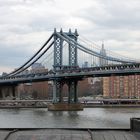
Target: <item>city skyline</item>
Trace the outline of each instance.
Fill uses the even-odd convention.
[[[125,0],[120,1],[112,0],[114,1],[109,0],[105,1],[101,0],[87,0],[85,3],[84,0],[81,4],[80,0],[75,1],[71,0],[66,1],[62,0],[54,1],[56,0],[43,0],[39,1],[35,0],[25,0],[27,1],[19,0],[10,0],[4,1],[0,0],[0,13],[1,18],[0,23],[0,32],[1,30],[0,39],[0,59],[2,60],[0,66],[0,75],[3,71],[8,72],[18,67],[34,54],[41,46],[47,39],[53,31],[55,27],[60,30],[61,26],[66,32],[70,27],[73,31],[75,28],[78,30],[79,34],[83,36],[101,46],[103,39],[105,44],[105,49],[109,50],[131,57],[140,59],[138,50],[140,43],[139,36],[140,32],[139,18],[140,20],[140,2],[137,0],[128,0],[126,4]]]

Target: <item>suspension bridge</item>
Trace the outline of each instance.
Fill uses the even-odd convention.
[[[10,86],[13,93],[14,94],[16,86],[21,83],[26,83],[44,81],[53,81],[53,103],[63,103],[62,91],[63,85],[67,83],[68,89],[68,104],[77,104],[78,102],[77,87],[78,81],[83,79],[87,77],[101,77],[115,75],[121,76],[125,75],[140,74],[140,65],[139,61],[113,53],[109,51],[105,51],[102,45],[103,52],[100,52],[100,48],[95,45],[90,45],[87,40],[80,39],[80,38],[78,33],[76,29],[73,33],[70,29],[68,32],[62,32],[62,28],[58,33],[55,28],[54,31],[47,41],[44,44],[28,61],[15,70],[7,74],[0,77],[0,87]],[[25,73],[25,71],[29,70],[34,63],[40,62],[47,66],[50,69],[46,72],[33,73],[31,72]],[[89,62],[87,67],[82,66],[83,62]]]

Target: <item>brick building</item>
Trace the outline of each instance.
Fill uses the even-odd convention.
[[[139,98],[140,96],[140,75],[130,75],[128,76],[116,76],[104,77],[103,80],[103,96],[107,98]]]
[[[43,82],[27,83],[18,85],[18,96],[22,98],[30,97],[44,99],[44,98],[48,98],[49,94],[50,95],[49,91],[50,93],[50,86],[49,88],[50,84],[47,82],[49,81],[45,81]],[[44,69],[46,68],[40,63],[35,63],[32,67],[30,71],[27,72],[30,73],[39,73],[48,72],[48,69]]]
[[[78,86],[78,93],[79,97],[86,96],[93,96],[102,95],[103,94],[102,90],[103,92],[102,87],[103,87],[102,84],[102,78],[87,78],[81,81],[79,81]]]
[[[18,87],[18,96],[24,99],[25,98],[29,97],[42,99],[47,98],[48,98],[49,94],[50,96],[49,90],[49,86],[50,86],[47,81],[43,82],[31,83],[20,84]]]

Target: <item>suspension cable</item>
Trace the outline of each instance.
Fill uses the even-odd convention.
[[[54,43],[54,41],[40,54],[31,64],[30,64],[19,71],[11,75],[12,76],[14,76],[22,72],[28,68],[32,65],[45,54]]]
[[[4,76],[5,77],[7,77],[19,71],[23,68],[25,67],[23,66],[25,66],[33,60],[44,48],[52,38],[53,37],[53,33],[50,37],[38,51],[26,62],[21,66],[17,69],[10,73]]]
[[[47,65],[51,64],[53,58],[52,53],[53,55],[53,51],[49,53],[40,63],[42,63],[44,66],[49,66]],[[47,58],[47,62],[46,60]],[[49,67],[47,67],[47,68],[48,68]]]
[[[116,61],[116,62],[131,63],[135,63],[137,62],[133,61],[132,62],[119,59],[108,56],[101,55],[101,54],[87,48],[73,40],[65,34],[63,33],[62,32],[63,36],[58,33],[57,34],[57,35],[68,42],[72,45],[79,45],[77,47],[83,51],[84,51],[89,54],[93,55],[97,57],[103,58],[109,60]],[[74,44],[72,44],[73,41]]]
[[[99,50],[99,47],[101,50],[101,46],[90,40],[82,36],[80,36],[80,40],[84,42],[89,45],[89,41],[91,44],[94,44],[94,47]],[[121,55],[115,52],[111,51],[107,49],[106,48],[106,52],[112,54],[114,57],[114,55],[120,57],[124,58],[125,59],[137,61],[140,61],[133,58],[129,58],[131,57]],[[82,40],[82,38],[83,38],[83,39]],[[86,41],[85,42],[85,40],[86,40]],[[96,46],[97,46],[97,47],[96,48]]]

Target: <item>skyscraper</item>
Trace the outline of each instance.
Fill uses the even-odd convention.
[[[102,58],[99,58],[99,66],[103,66],[108,64],[106,63],[108,63],[106,59]],[[102,42],[102,47],[100,51],[100,55],[104,56],[102,57],[107,56],[106,54],[106,50],[104,48],[104,44]]]

